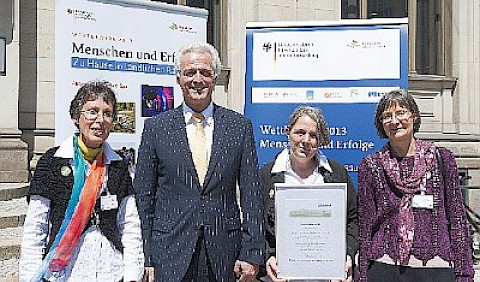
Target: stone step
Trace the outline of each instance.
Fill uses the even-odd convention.
[[[16,198],[9,200],[4,201],[0,201],[0,228],[9,228],[13,227],[24,226],[23,225],[28,208],[28,204],[25,196],[21,198]]]
[[[19,281],[18,274],[18,264],[19,260],[17,259],[8,259],[6,260],[0,260],[0,281],[16,282]]]
[[[6,201],[17,198],[21,198],[26,196],[28,191],[29,185],[28,183],[0,183],[0,201]]]
[[[0,242],[0,261],[15,259],[19,258],[21,242],[22,238],[23,230],[23,226],[18,227],[6,228],[0,229],[0,238],[2,238]]]

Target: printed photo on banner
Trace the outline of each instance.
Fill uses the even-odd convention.
[[[135,103],[131,102],[118,102],[117,105],[117,115],[114,122],[114,127],[112,132],[120,133],[124,133],[135,134],[135,120],[136,122],[135,113]]]
[[[148,85],[142,85],[142,117],[151,117],[157,115],[162,112],[173,109],[174,105],[173,87],[156,86]]]

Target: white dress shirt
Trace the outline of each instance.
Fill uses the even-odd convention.
[[[320,172],[320,167],[324,167],[327,171],[332,172],[332,169],[330,165],[326,156],[318,149],[316,157],[318,162],[318,166],[308,178],[303,179],[292,169],[289,156],[290,153],[288,148],[285,148],[276,158],[273,166],[271,172],[274,173],[278,173],[283,172],[285,177],[285,183],[294,184],[321,184],[325,182],[322,175]]]

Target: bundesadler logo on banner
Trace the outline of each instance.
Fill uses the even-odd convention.
[[[94,13],[95,12],[83,10],[67,8],[67,14],[73,16],[74,19],[78,19],[92,21],[96,21],[96,19]]]

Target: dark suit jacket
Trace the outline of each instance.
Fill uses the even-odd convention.
[[[183,278],[190,262],[201,226],[205,231],[205,241],[207,250],[217,281],[235,281],[233,269],[235,260],[241,260],[256,264],[262,264],[264,247],[263,218],[263,202],[258,175],[258,164],[251,123],[247,118],[236,112],[214,105],[214,124],[213,141],[209,166],[203,187],[200,186],[187,139],[185,119],[181,107],[165,112],[158,116],[146,120],[138,156],[134,186],[138,194],[137,198],[144,239],[144,248],[147,266],[155,266],[156,281],[179,281]],[[243,214],[242,223],[236,195],[237,183],[239,184],[241,209]]]
[[[347,183],[347,228],[346,232],[347,248],[347,254],[350,255],[353,261],[358,248],[358,234],[359,230],[357,210],[357,196],[352,182],[345,168],[340,164],[328,158],[328,161],[333,171],[330,172],[325,169],[321,169],[321,172],[324,178],[324,183]],[[274,183],[285,183],[285,177],[284,173],[272,173],[271,171],[274,164],[274,161],[267,164],[261,169],[260,174],[261,185],[264,192],[265,219],[266,239],[266,260],[271,256],[275,256],[276,245],[275,234],[275,199],[274,194],[270,192],[274,187]]]

